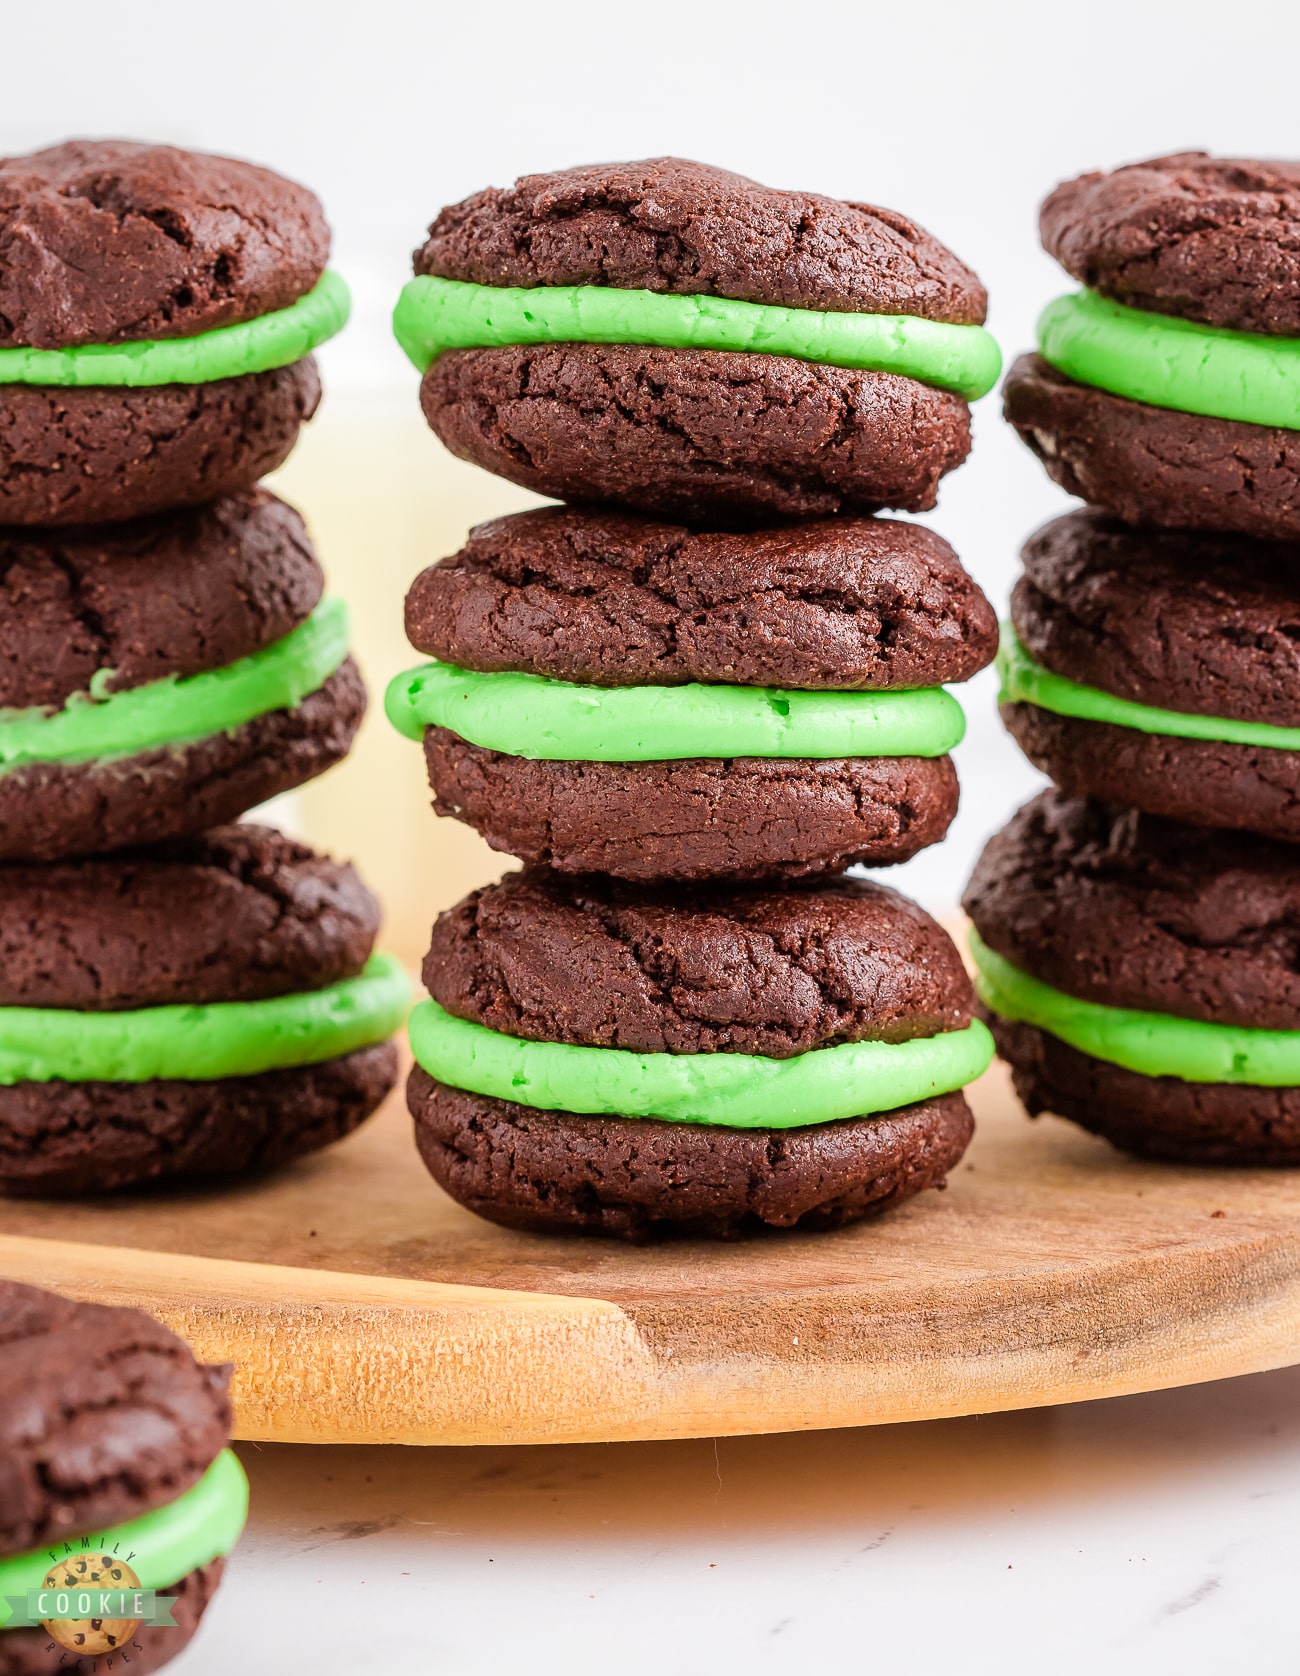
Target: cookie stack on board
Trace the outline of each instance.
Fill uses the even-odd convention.
[[[982,286],[952,254],[902,215],[805,193],[773,191],[715,168],[666,158],[529,177],[441,211],[395,312],[395,332],[420,371],[427,422],[454,453],[564,504],[493,521],[417,579],[406,601],[407,635],[433,661],[394,680],[386,704],[395,726],[422,743],[438,812],[464,820],[525,866],[440,916],[423,973],[432,998],[415,1009],[408,1097],[422,1157],[441,1185],[476,1213],[511,1226],[641,1237],[662,1229],[727,1235],[756,1225],[834,1227],[941,1184],[972,1132],[962,1089],[992,1052],[952,942],[913,902],[844,869],[899,862],[942,837],[958,805],[951,759],[964,719],[941,683],[963,681],[992,659],[996,628],[989,606],[946,543],[922,526],[874,517],[883,508],[923,511],[969,448],[969,403],[998,376]]]
[[[1027,544],[1000,655],[1003,719],[1028,756],[1056,782],[989,844],[968,889],[981,993],[1028,1109],[1061,1113],[1136,1153],[1196,1163],[1300,1163],[1300,366],[1300,164],[1217,159],[1193,152],[1082,177],[1056,188],[1041,209],[1043,243],[1086,289],[1049,305],[1040,322],[1040,352],[1018,360],[1006,383],[1006,414],[1058,483],[1091,503],[1041,529]]]
[[[404,977],[373,951],[378,906],[353,872],[264,827],[228,824],[258,803],[322,773],[346,754],[366,705],[341,602],[324,597],[321,570],[298,514],[256,484],[286,457],[320,395],[311,349],[345,322],[347,289],[326,267],[330,233],[312,193],[262,168],[217,157],[124,142],[76,142],[0,162],[0,1144],[0,1192],[72,1193],[270,1166],[342,1136],[371,1112],[397,1074],[391,1034],[404,1016]]]

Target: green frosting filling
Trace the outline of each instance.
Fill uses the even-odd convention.
[[[348,650],[348,614],[342,600],[327,599],[301,624],[282,639],[224,668],[186,676],[173,676],[118,692],[104,690],[114,671],[98,671],[88,692],[72,695],[62,709],[0,709],[0,774],[35,763],[97,761],[132,756],[163,747],[178,747],[212,735],[233,731],[260,715],[297,706],[307,696],[321,687],[345,660]]]
[[[385,701],[387,716],[400,733],[418,741],[426,727],[445,727],[479,747],[540,760],[626,762],[742,757],[823,759],[872,756],[943,756],[962,740],[965,722],[960,704],[941,688],[906,691],[830,693],[700,684],[607,688],[575,684],[522,673],[478,673],[436,661],[398,676],[388,685]]]
[[[1170,1076],[1186,1082],[1279,1087],[1300,1086],[1300,1032],[1237,1027],[1109,1006],[1075,998],[1046,985],[998,955],[972,930],[969,943],[976,965],[976,988],[987,1007],[1004,1018],[1038,1027],[1085,1054],[1149,1077]]]
[[[116,1552],[135,1572],[143,1589],[164,1590],[233,1549],[244,1527],[248,1508],[248,1482],[237,1457],[229,1449],[220,1453],[201,1479],[178,1499],[120,1525],[57,1540],[40,1549],[0,1560],[0,1631],[12,1613],[6,1597],[39,1588],[49,1570],[69,1550]]]
[[[287,308],[245,322],[181,338],[79,346],[50,350],[21,346],[0,349],[0,382],[63,387],[132,387],[201,383],[271,370],[298,361],[344,328],[350,312],[350,291],[340,275],[327,270],[314,289]]]
[[[1300,431],[1300,339],[1258,335],[1207,326],[1131,308],[1085,291],[1049,302],[1037,325],[1041,356],[1072,379],[1128,399],[1198,415]]]
[[[158,1079],[193,1081],[259,1074],[270,1070],[319,1063],[385,1040],[404,1024],[412,995],[404,969],[391,955],[374,954],[360,975],[311,992],[254,1001],[164,1006],[101,1014],[53,1008],[0,1007],[0,1086],[49,1081],[134,1083]]]
[[[409,1035],[416,1060],[437,1082],[536,1109],[706,1124],[737,1129],[785,1129],[886,1112],[960,1088],[983,1073],[993,1058],[992,1038],[978,1020],[964,1029],[899,1043],[863,1041],[812,1050],[784,1060],[726,1052],[695,1054],[648,1053],[517,1039],[451,1015],[430,999],[413,1009]]]
[[[984,327],[931,321],[912,316],[804,310],[701,295],[685,296],[603,286],[494,287],[419,275],[404,286],[393,316],[393,328],[399,343],[421,374],[446,350],[564,342],[620,343],[721,351],[762,352],[853,369],[897,373],[975,400],[994,388],[1002,368],[998,343]]]
[[[1300,750],[1300,728],[1171,711],[1141,704],[1054,674],[1034,660],[1008,621],[1002,625],[997,665],[1001,681],[1000,702],[1026,702],[1059,715],[1134,729],[1148,734],[1285,750]]]

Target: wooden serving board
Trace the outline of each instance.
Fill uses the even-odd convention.
[[[0,1272],[88,1298],[143,1304],[185,1334],[205,1358],[234,1361],[239,1437],[320,1442],[511,1443],[714,1435],[898,1421],[1061,1402],[1206,1380],[1300,1362],[1300,1172],[1206,1172],[1135,1164],[1056,1118],[1029,1125],[996,1066],[973,1093],[980,1132],[945,1194],[928,1194],[878,1222],[828,1235],[771,1234],[729,1245],[680,1242],[636,1249],[590,1239],[531,1237],[499,1230],[459,1209],[434,1186],[417,1161],[400,1095],[358,1136],[268,1181],[220,1192],[192,1191],[73,1206],[9,1202],[0,1207]]]

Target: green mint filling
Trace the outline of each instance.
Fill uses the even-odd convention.
[[[228,1449],[219,1454],[200,1480],[176,1500],[122,1524],[55,1540],[40,1549],[0,1559],[0,1631],[12,1614],[7,1597],[40,1587],[51,1566],[70,1550],[114,1552],[133,1568],[143,1589],[165,1590],[233,1549],[246,1523],[249,1493],[247,1479],[237,1457]]]
[[[1230,1026],[1164,1014],[1119,1008],[1078,999],[1050,987],[998,955],[972,930],[969,943],[976,966],[976,988],[990,1010],[1006,1019],[1035,1026],[1089,1056],[1150,1077],[1170,1076],[1186,1082],[1278,1087],[1300,1086],[1300,1032]]]
[[[350,313],[350,291],[340,274],[328,270],[312,290],[284,309],[248,321],[184,337],[47,350],[21,346],[0,349],[0,382],[55,387],[136,387],[202,383],[272,370],[296,362],[342,330]]]
[[[1300,431],[1300,339],[1238,332],[1126,307],[1087,290],[1049,302],[1037,325],[1041,357],[1072,379],[1130,400],[1202,416]]]
[[[342,600],[326,599],[286,637],[228,666],[196,674],[170,677],[118,692],[104,691],[112,671],[99,671],[87,692],[73,695],[61,709],[0,709],[0,774],[36,763],[75,763],[119,759],[161,748],[184,746],[202,738],[234,731],[262,714],[295,707],[336,673],[348,653],[348,614]]]
[[[1001,372],[1001,355],[996,341],[984,327],[932,321],[910,316],[795,309],[716,297],[594,286],[495,287],[420,275],[404,286],[393,316],[396,339],[422,375],[445,350],[568,342],[617,343],[688,349],[766,353],[854,369],[900,374],[973,400],[992,390]]]
[[[397,676],[386,689],[385,708],[390,721],[403,735],[419,741],[426,727],[445,727],[479,747],[538,760],[629,762],[745,757],[825,759],[890,756],[942,757],[961,741],[965,723],[960,704],[941,688],[875,692],[816,692],[691,683],[678,686],[595,687],[520,673],[478,673],[436,661]]]
[[[589,1115],[607,1114],[744,1129],[784,1129],[883,1113],[962,1088],[986,1070],[993,1056],[991,1037],[983,1024],[904,1042],[861,1041],[812,1050],[785,1060],[726,1052],[693,1054],[649,1053],[518,1039],[456,1017],[430,999],[414,1008],[408,1029],[415,1058],[428,1074],[443,1084],[533,1108]]]
[[[134,1083],[158,1079],[194,1081],[260,1074],[267,1071],[320,1063],[386,1040],[405,1023],[412,997],[403,967],[391,955],[373,954],[361,974],[318,990],[254,1001],[170,1005],[117,1012],[89,1013],[70,1009],[0,1007],[0,1086],[49,1081]]]
[[[1130,728],[1147,734],[1283,750],[1300,750],[1300,728],[1171,711],[1134,702],[1053,673],[1035,661],[1018,637],[1011,622],[1002,625],[997,665],[1001,681],[1000,703],[1024,702],[1066,717]]]

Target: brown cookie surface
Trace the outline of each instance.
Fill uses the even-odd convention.
[[[0,772],[0,861],[55,861],[187,837],[231,821],[273,796],[318,777],[346,755],[365,711],[366,693],[355,665],[349,657],[328,681],[292,709],[267,712],[233,731],[129,757],[83,763],[37,763]]]
[[[841,1042],[868,1039],[896,1042],[962,1028],[971,1020],[972,991],[960,958],[948,934],[916,904],[885,885],[842,877],[803,887],[653,891],[591,876],[574,878],[539,870],[515,874],[472,894],[438,917],[422,975],[431,994],[448,1012],[511,1036],[644,1052],[735,1052],[781,1058]]]
[[[124,1522],[175,1499],[196,1483],[229,1439],[231,1415],[226,1392],[230,1369],[199,1364],[183,1340],[140,1310],[77,1302],[16,1282],[0,1278],[0,1555],[11,1555]],[[0,1653],[9,1641],[9,1631],[0,1633]]]
[[[1082,509],[1047,524],[1023,548],[1024,573],[1012,595],[1012,618],[1020,639],[1036,660],[1057,674],[1143,704],[1176,711],[1292,727],[1300,725],[1300,579],[1294,545],[1151,529],[1133,530],[1093,509]]]
[[[332,861],[270,828],[244,824],[219,828],[151,850],[37,866],[14,863],[0,867],[0,1006],[52,1007],[94,1012],[156,1006],[253,1000],[325,987],[360,972],[369,956],[379,924],[379,905],[351,866]]]
[[[538,761],[482,749],[441,728],[425,729],[425,756],[437,812],[467,822],[498,850],[566,872],[600,872],[634,880],[793,877],[836,871],[857,862],[884,865],[900,862],[942,838],[957,811],[958,783],[951,757],[808,760],[741,758],[632,763]]]
[[[421,1156],[434,1177],[454,1199],[486,1219],[535,1232],[587,1232],[637,1241],[663,1234],[733,1237],[768,1227],[834,1228],[881,1212],[930,1187],[940,1187],[969,1144],[974,1124],[963,1095],[952,1093],[876,1117],[778,1131],[740,1131],[705,1125],[587,1116],[541,1111],[452,1089],[433,1080],[417,1064],[406,1090]]]
[[[481,671],[516,670],[569,681],[607,685],[710,682],[811,689],[911,688],[965,680],[990,661],[996,648],[996,616],[944,539],[920,525],[885,519],[842,518],[743,533],[703,532],[608,512],[562,507],[525,512],[476,527],[462,551],[423,571],[406,597],[406,631],[416,648],[444,661]]]
[[[395,1044],[383,1043],[320,1063],[210,1081],[155,1080],[138,1083],[88,1082],[22,1083],[0,1088],[0,1193],[18,1196],[75,1196],[188,1180],[217,1180],[269,1171],[345,1137],[366,1120],[397,1081],[398,1058]]]
[[[1228,831],[1209,832],[1067,795],[1053,787],[1026,804],[985,846],[962,903],[985,942],[1011,962],[1065,993],[1104,1004],[1256,1028],[1300,1030],[1300,850]]]
[[[324,577],[298,512],[262,489],[221,499],[203,507],[122,524],[60,531],[0,530],[0,708],[58,705],[100,676],[98,690],[117,691],[172,676],[182,676],[223,667],[282,638],[307,617],[321,598]]]
[[[0,385],[0,525],[47,527],[120,521],[204,503],[249,489],[288,458],[303,423],[314,415],[320,396],[320,381],[313,358],[270,371],[193,385],[173,384],[134,388],[98,386],[63,389],[17,384]]]
[[[1300,335],[1300,163],[1220,158],[1188,151],[1085,175],[1057,186],[1041,207],[1040,226],[1044,247],[1082,283],[1127,305],[1223,327],[1265,334]]]
[[[441,211],[414,260],[416,273],[496,286],[595,285],[684,294],[705,294],[794,308],[905,314],[961,323],[983,322],[987,296],[975,275],[932,236],[897,212],[811,193],[775,190],[719,168],[669,156],[627,163],[596,164],[522,177],[510,189],[489,188]]]
[[[115,1667],[129,1668],[133,1676],[148,1676],[172,1661],[190,1643],[220,1582],[225,1562],[219,1559],[191,1573],[159,1594],[172,1599],[171,1615],[176,1628],[156,1629],[141,1627],[126,1647],[97,1661],[102,1669],[108,1671],[110,1656]],[[28,1629],[7,1630],[0,1634],[0,1676],[79,1676],[74,1654],[54,1643],[42,1627]],[[82,1660],[82,1669],[89,1670],[91,1666]]]
[[[1064,716],[1024,702],[1000,706],[1003,723],[1031,762],[1069,793],[1142,809],[1149,814],[1205,828],[1222,828],[1300,843],[1300,751],[1146,733],[1134,728]]]
[[[1073,381],[1033,353],[1014,362],[1003,387],[1005,416],[1059,486],[1133,525],[1238,533],[1269,541],[1300,540],[1300,432],[1182,413],[1137,402]]]
[[[890,507],[914,512],[934,506],[940,477],[962,463],[970,449],[970,410],[961,397],[892,373],[855,371],[765,354],[666,349],[634,345],[573,343],[448,351],[432,363],[421,382],[421,403],[428,423],[451,452],[526,488],[557,499],[610,503],[659,517],[708,526],[867,513]]]
[[[72,140],[34,153],[0,159],[0,344],[43,348],[189,336],[284,308],[313,287],[325,268],[331,239],[318,199],[304,187],[251,163],[203,153],[121,140]]]

